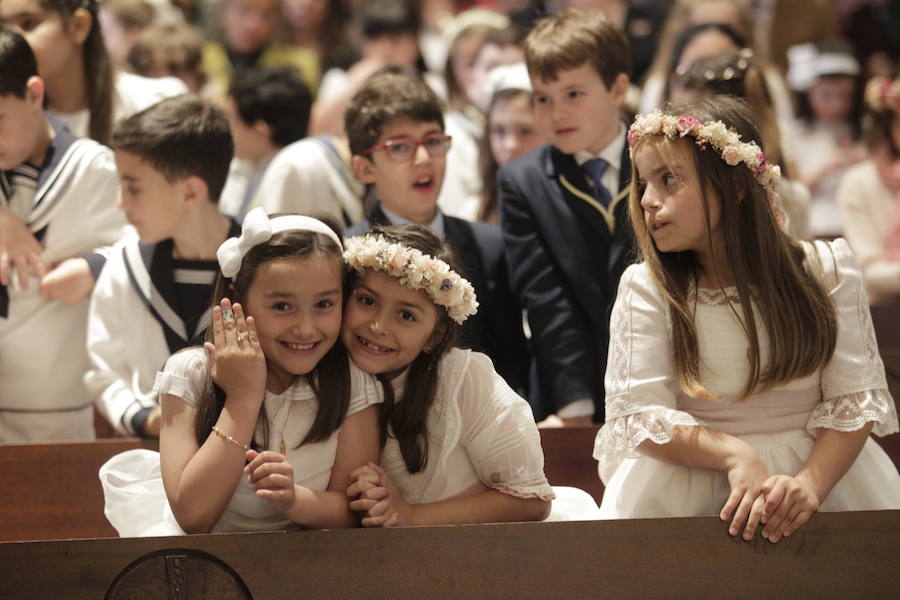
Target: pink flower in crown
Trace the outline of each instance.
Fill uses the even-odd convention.
[[[755,166],[751,165],[751,170],[753,173],[758,175],[766,170],[768,166],[766,162],[765,153],[761,152],[757,154],[756,158],[759,164]]]
[[[682,137],[691,133],[702,125],[700,121],[694,117],[687,115],[689,116],[683,116],[678,119],[676,126],[677,131],[681,134]]]
[[[442,285],[441,288],[444,292],[446,303],[449,306],[458,304],[462,302],[464,298],[464,289],[466,286],[462,283],[466,281],[461,278],[454,280],[449,278],[444,281],[449,283],[449,286]]]
[[[409,252],[403,247],[396,245],[392,245],[391,250],[393,250],[393,254],[388,261],[386,266],[390,272],[399,274],[402,273],[410,259]]]

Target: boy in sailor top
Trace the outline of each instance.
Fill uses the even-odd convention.
[[[43,110],[45,86],[37,71],[35,58],[25,39],[10,30],[0,30],[0,383],[0,442],[92,439],[94,435],[92,403],[82,382],[87,366],[85,334],[88,295],[105,260],[101,247],[115,243],[125,232],[125,220],[115,206],[116,177],[112,151],[94,141],[76,138],[60,123],[47,117]]]
[[[167,99],[121,122],[113,134],[112,142],[121,185],[119,205],[139,235],[117,245],[98,280],[90,304],[88,327],[88,351],[92,367],[84,379],[100,410],[120,434],[158,437],[160,426],[160,407],[152,391],[155,375],[171,354],[202,339],[209,322],[209,309],[217,271],[216,250],[225,239],[239,235],[238,225],[220,213],[217,205],[234,151],[227,118],[221,110],[195,96],[181,96]]]

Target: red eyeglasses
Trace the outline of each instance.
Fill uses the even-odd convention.
[[[432,134],[419,141],[405,137],[392,139],[363,151],[362,154],[368,155],[378,151],[384,150],[389,159],[398,163],[407,162],[412,158],[419,146],[424,146],[430,157],[436,158],[446,156],[451,144],[451,137],[443,134]]]

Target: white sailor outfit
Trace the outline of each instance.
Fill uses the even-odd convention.
[[[85,377],[85,382],[100,411],[120,434],[141,435],[147,412],[159,402],[152,390],[155,376],[172,354],[190,345],[201,343],[209,323],[208,307],[212,297],[218,268],[213,260],[205,269],[183,269],[173,258],[173,241],[167,240],[153,244],[141,244],[137,238],[130,238],[117,245],[95,286],[89,311],[87,344],[91,367]],[[179,297],[178,286],[191,285],[197,289],[191,293],[201,299],[201,307],[192,311]],[[233,222],[228,237],[240,236],[240,226]],[[192,318],[202,313],[202,318]]]
[[[90,439],[94,437],[92,402],[81,380],[88,366],[85,337],[88,302],[71,305],[49,300],[39,294],[39,280],[32,276],[28,290],[22,290],[14,283],[0,290],[0,442]],[[114,244],[126,231],[125,216],[117,207],[118,180],[111,150],[91,140],[77,138],[56,120],[50,119],[55,135],[37,179],[37,191],[26,224],[43,246],[42,260],[48,266],[71,257],[85,256],[96,276],[105,260],[105,252],[96,249]],[[6,173],[0,173],[0,201],[8,205],[14,192]]]

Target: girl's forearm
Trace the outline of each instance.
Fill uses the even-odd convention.
[[[246,452],[242,446],[212,432],[187,463],[179,479],[177,488],[169,497],[171,506],[180,526],[188,533],[205,533],[210,531],[229,503],[240,478],[246,459]],[[244,403],[226,403],[215,426],[241,444],[250,445],[255,427],[258,409],[254,412]]]
[[[857,431],[843,432],[830,429],[821,429],[818,434],[812,450],[806,461],[795,477],[809,484],[817,496],[819,503],[823,502],[832,489],[854,463],[867,439],[874,424],[870,422]]]
[[[493,490],[488,490],[475,495],[424,504],[411,505],[412,521],[409,525],[439,525],[531,521],[543,520],[550,512],[551,502],[535,498],[519,498]]]
[[[676,426],[671,440],[664,444],[657,444],[650,440],[646,440],[637,447],[638,452],[665,463],[694,468],[719,471],[728,471],[738,460],[757,457],[755,450],[747,443],[734,436],[702,426]]]
[[[314,491],[295,483],[295,498],[293,506],[287,511],[286,516],[292,521],[303,526],[316,529],[331,528],[344,528],[357,526],[359,522],[357,516],[349,509],[349,499],[345,493],[336,491]]]

